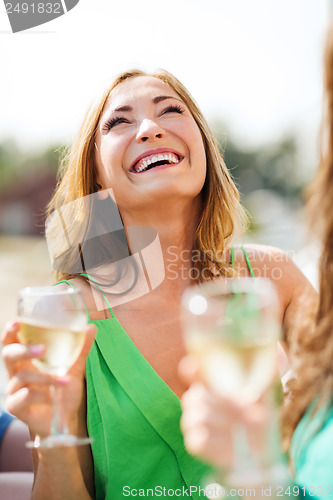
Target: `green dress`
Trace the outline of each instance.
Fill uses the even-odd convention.
[[[89,436],[93,437],[92,450],[94,465],[96,500],[116,500],[127,497],[168,497],[172,496],[196,500],[204,497],[203,486],[203,478],[214,477],[213,468],[192,456],[185,450],[183,438],[180,428],[181,406],[179,399],[148,362],[130,338],[114,315],[107,298],[103,295],[111,315],[109,319],[90,321],[98,327],[96,338],[88,358],[86,371],[87,383],[87,424]],[[244,248],[242,247],[251,275],[255,276]],[[234,266],[234,250],[232,249],[231,258]]]
[[[333,407],[327,405],[322,407],[311,419],[312,405],[299,423],[292,438],[290,452],[295,472],[294,483],[305,488],[305,490],[310,496],[327,497],[333,497]]]
[[[213,473],[211,467],[188,454],[184,446],[183,437],[180,429],[181,405],[177,396],[151,366],[130,338],[114,315],[107,298],[104,296],[111,315],[109,319],[89,321],[97,326],[97,335],[88,357],[86,369],[87,399],[87,420],[88,434],[94,439],[91,446],[93,456],[96,500],[116,500],[127,497],[142,496],[155,498],[172,496],[196,500],[204,497],[203,486],[203,479]],[[64,282],[72,286],[70,282],[63,280],[57,284]]]
[[[188,492],[193,499],[199,498],[199,488],[203,477],[208,472],[209,467],[188,454],[185,449],[179,423],[181,412],[180,400],[150,365],[126,333],[117,319],[113,317],[105,320],[92,321],[98,328],[97,336],[87,361],[87,422],[89,435],[93,437],[92,449],[95,471],[96,500],[117,500],[123,497],[143,493],[153,497],[170,490],[177,491],[174,495],[186,498]],[[147,493],[148,488],[153,491]]]

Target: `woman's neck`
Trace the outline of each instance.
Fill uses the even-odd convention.
[[[201,211],[201,201],[198,197],[190,203],[181,205],[179,204],[158,209],[133,214],[122,214],[123,222],[127,231],[129,247],[132,254],[143,249],[146,245],[145,236],[148,233],[142,229],[143,226],[151,228],[156,232],[156,243],[159,245],[162,252],[165,272],[165,277],[178,281],[188,281],[186,278],[192,265],[191,253],[194,245],[197,227]],[[156,251],[156,244],[154,248]]]

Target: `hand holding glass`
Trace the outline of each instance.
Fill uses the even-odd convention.
[[[22,344],[29,345],[43,344],[46,349],[41,357],[35,358],[31,361],[40,371],[60,376],[64,376],[77,359],[86,340],[87,318],[84,304],[80,290],[72,287],[64,289],[59,287],[33,287],[23,289],[19,292],[18,303],[18,310],[20,325],[19,339]],[[59,410],[58,406],[62,393],[62,389],[51,385],[50,389],[53,401],[53,414],[50,435],[42,439],[37,435],[35,441],[27,443],[28,447],[37,448],[42,447],[49,448],[57,446],[73,446],[91,443],[91,438],[79,438],[70,434],[63,418],[59,418]]]
[[[246,406],[257,401],[274,380],[277,368],[277,342],[280,336],[279,303],[274,287],[270,281],[264,279],[242,278],[223,279],[191,287],[183,295],[183,322],[186,347],[197,359],[201,375],[211,389],[222,397],[236,399],[238,404]],[[242,485],[264,480],[263,474],[258,463],[251,457],[245,428],[238,424],[234,424],[231,430],[233,438],[234,452],[234,470],[228,472],[228,483],[232,485]]]

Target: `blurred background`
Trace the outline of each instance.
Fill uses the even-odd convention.
[[[79,4],[67,14],[45,25],[13,35],[2,2],[0,6],[0,46],[2,62],[0,111],[0,327],[16,314],[16,292],[22,286],[52,283],[52,271],[43,235],[46,205],[55,187],[59,159],[65,147],[70,145],[89,104],[120,71],[135,67],[150,71],[162,67],[174,73],[188,88],[202,109],[215,133],[222,152],[242,195],[242,201],[251,214],[251,227],[246,239],[280,247],[287,251],[316,286],[316,265],[319,249],[307,231],[304,209],[304,188],[312,178],[319,159],[319,130],[322,105],[322,65],[325,34],[332,10],[332,0],[204,0],[170,0],[163,5],[152,0],[95,1],[80,0]],[[0,364],[0,392],[4,382],[3,369]]]

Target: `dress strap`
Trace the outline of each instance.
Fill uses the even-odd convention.
[[[102,293],[102,295],[107,305],[112,318],[114,318],[115,317],[111,307],[109,301],[106,296]],[[65,283],[72,287],[74,287],[74,286],[70,281],[66,280],[62,280],[58,282],[57,281],[56,285],[60,284]],[[80,275],[84,276],[89,277],[87,278],[94,282],[96,287],[98,288],[103,292],[101,288],[95,282],[95,280],[88,275],[83,273]],[[85,304],[85,308],[89,319],[90,319],[90,316],[87,308]]]
[[[244,255],[249,271],[252,277],[254,278],[256,277],[255,275],[252,267],[247,253],[245,249],[241,243],[240,247]],[[235,264],[235,253],[234,248],[232,245],[230,252],[231,265],[234,270]]]
[[[240,248],[242,249],[248,268],[250,273],[253,278],[257,277],[255,275],[252,267],[247,253],[245,249],[241,243]]]
[[[66,280],[62,280],[58,282],[53,286],[56,286],[60,284],[64,283],[72,287],[73,289],[74,287],[74,286],[70,281]],[[90,320],[90,317],[89,312],[85,304],[84,305],[86,312],[87,315],[89,320]],[[76,303],[74,297],[73,298],[75,305],[76,307]]]
[[[85,273],[80,273],[80,276],[82,276],[86,277],[95,284],[95,285],[102,293],[102,295],[107,305],[112,318],[115,318],[114,314],[108,299],[105,294],[104,294],[102,289],[91,276]]]
[[[60,280],[62,281],[58,281],[57,284],[56,282],[54,286],[56,286],[60,284],[64,283],[74,288],[74,286],[70,281],[66,280]]]
[[[231,250],[231,265],[234,270],[235,259],[234,248],[232,245]]]

